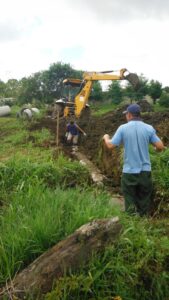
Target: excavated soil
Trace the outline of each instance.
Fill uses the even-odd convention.
[[[122,114],[125,108],[126,107],[122,107],[122,108],[115,110],[98,117],[92,116],[88,116],[85,120],[85,118],[80,119],[77,123],[87,134],[85,138],[82,134],[79,139],[79,151],[84,154],[90,160],[101,170],[102,174],[106,176],[105,185],[113,187],[113,191],[120,192],[120,181],[122,169],[121,161],[121,157],[123,154],[123,148],[117,148],[112,151],[105,149],[102,139],[103,136],[106,132],[112,136],[120,125],[126,123],[125,115]],[[169,146],[169,112],[153,112],[149,111],[142,114],[143,121],[153,126],[156,130],[158,135],[164,142],[165,146]],[[66,144],[65,138],[66,120],[62,117],[59,124],[60,128],[59,133],[59,148],[69,157],[73,158],[72,153],[72,148]],[[56,133],[56,120],[47,117],[30,127],[30,130],[35,130],[43,128],[48,128],[52,132],[55,139]],[[48,147],[55,146],[55,140],[53,140],[48,143],[48,145],[43,145]],[[156,206],[160,203],[161,199],[156,198],[155,202],[157,202]],[[150,110],[145,107],[145,111]]]
[[[81,135],[79,139],[79,150],[87,156],[87,158],[94,162],[108,178],[111,178],[112,185],[119,185],[120,177],[121,173],[121,169],[120,160],[121,162],[122,149],[113,150],[113,151],[106,150],[102,142],[102,138],[105,133],[109,133],[111,137],[120,125],[126,123],[125,117],[122,113],[125,107],[107,113],[100,117],[91,116],[86,118],[78,121],[78,125],[87,133],[87,136],[85,137]],[[169,112],[147,112],[142,114],[142,119],[147,123],[152,125],[156,130],[158,135],[163,141],[166,146],[169,146]],[[48,117],[43,119],[38,123],[34,125],[29,129],[36,130],[44,127],[50,129],[54,136],[56,135],[56,121]],[[59,141],[62,148],[66,155],[71,155],[71,151],[70,147],[66,145],[65,139],[64,135],[65,135],[66,122],[64,118],[60,119]]]

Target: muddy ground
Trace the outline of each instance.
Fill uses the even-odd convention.
[[[85,138],[82,134],[79,139],[79,150],[86,155],[89,159],[95,163],[111,182],[112,185],[117,186],[119,185],[121,173],[121,162],[122,149],[116,149],[112,151],[106,150],[102,142],[102,137],[106,132],[112,136],[118,127],[122,124],[126,123],[125,117],[122,113],[125,107],[112,111],[103,115],[99,117],[93,116],[89,116],[86,118],[79,119],[78,124],[87,134]],[[152,125],[156,130],[158,135],[163,141],[166,146],[169,146],[169,112],[142,112],[142,119],[147,123]],[[42,128],[46,128],[50,129],[54,136],[56,135],[56,121],[48,117],[44,117],[39,123],[30,128],[33,130]],[[60,118],[59,142],[61,147],[66,154],[70,155],[71,151],[70,147],[66,145],[65,140],[65,136],[66,121],[63,117],[61,120]],[[147,107],[144,108],[147,110]]]

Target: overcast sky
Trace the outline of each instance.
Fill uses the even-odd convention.
[[[169,85],[169,78],[168,73],[169,65],[168,61],[169,51],[168,33],[169,29],[169,0],[163,0],[65,0],[0,0],[1,4],[0,13],[0,79],[5,81],[11,78],[21,79],[22,77],[31,75],[36,72],[48,69],[51,64],[61,61],[64,63],[70,63],[73,68],[89,71],[118,70],[122,68],[126,68],[130,71],[142,74],[150,80],[152,79],[160,81],[164,86]]]

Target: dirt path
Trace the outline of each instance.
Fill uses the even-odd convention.
[[[101,174],[100,170],[91,162],[93,161],[91,161],[82,153],[78,151],[74,150],[73,149],[72,154],[81,164],[86,166],[89,171],[91,175],[91,177],[94,183],[98,185],[98,186],[102,186],[105,178],[105,176]]]

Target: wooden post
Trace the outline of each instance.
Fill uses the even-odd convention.
[[[57,119],[56,132],[56,146],[58,149],[59,143],[59,111],[57,111]]]

